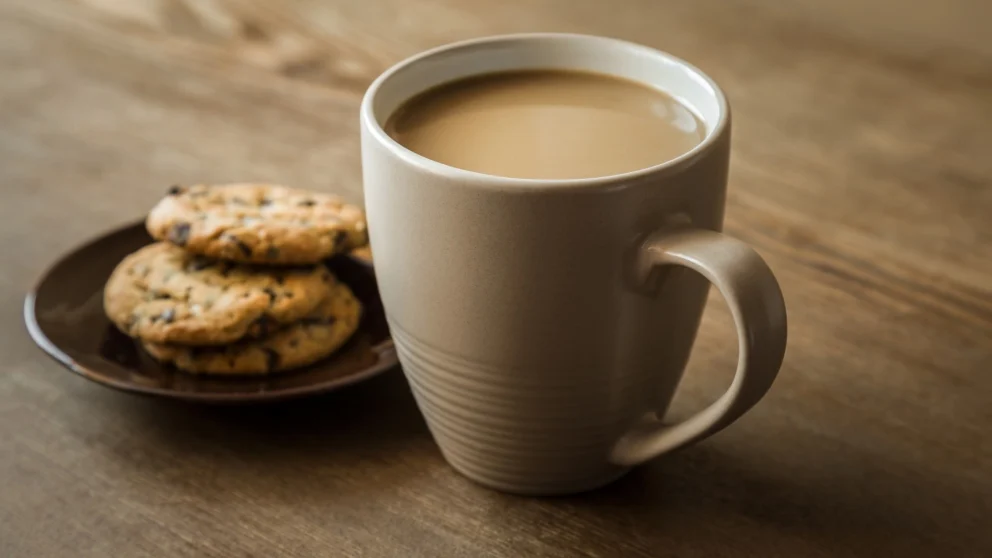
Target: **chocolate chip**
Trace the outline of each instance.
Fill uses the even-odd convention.
[[[263,287],[263,292],[265,292],[270,298],[270,305],[275,302],[275,301],[278,296],[276,292],[272,289],[268,287],[264,288]]]
[[[269,333],[272,320],[268,315],[264,314],[254,321],[252,328],[253,335],[257,337],[265,337]]]
[[[289,346],[293,348],[295,348],[298,346],[299,342],[299,340],[295,338],[292,338],[289,342]]]
[[[280,361],[280,357],[279,353],[271,349],[266,348],[262,350],[266,353],[266,361],[267,370],[270,371],[274,370]]]
[[[268,206],[272,204],[272,200],[268,198],[263,197],[259,202],[260,206]]]
[[[286,284],[285,283],[285,276],[281,274],[274,277],[277,284],[282,285]]]
[[[170,186],[166,193],[171,196],[175,196],[183,193],[185,189],[181,186],[177,184]]]
[[[233,264],[229,262],[222,262],[219,272],[222,277],[228,277],[230,273],[233,268]]]
[[[190,230],[190,224],[185,222],[181,222],[173,225],[168,234],[168,240],[172,243],[180,247],[185,246],[188,241]]]
[[[347,231],[343,230],[336,230],[335,233],[334,243],[336,249],[341,250],[345,247],[349,240]]]
[[[252,256],[252,250],[251,246],[240,240],[236,240],[236,245],[246,257]]]
[[[317,204],[316,203],[315,201],[311,199],[305,199],[300,201],[296,204],[299,206],[306,207],[311,207]]]
[[[170,308],[165,310],[159,314],[158,318],[167,324],[172,323],[175,318],[175,310]]]
[[[209,267],[214,263],[206,258],[199,257],[195,257],[187,262],[187,267],[186,265],[188,271],[200,271]]]
[[[156,292],[152,293],[152,299],[155,300],[169,299],[172,298],[170,294],[159,292]]]
[[[266,249],[265,256],[268,259],[273,260],[279,258],[279,249],[273,246],[271,246]]]

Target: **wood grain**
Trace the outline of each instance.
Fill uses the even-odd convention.
[[[861,14],[850,3],[782,3],[760,0],[607,3],[590,0],[476,1],[48,0],[0,0],[0,221],[5,261],[0,280],[0,348],[7,364],[0,378],[0,556],[732,556],[992,556],[992,189],[992,56],[980,22],[988,20],[987,2],[954,0],[937,16],[928,3],[879,0]],[[735,109],[735,134],[727,231],[757,246],[779,276],[790,310],[790,345],[780,379],[764,402],[738,424],[707,442],[652,463],[607,489],[570,499],[522,499],[484,490],[455,475],[440,459],[399,372],[337,394],[301,403],[255,408],[208,408],[170,404],[112,393],[64,373],[29,342],[19,316],[23,294],[51,259],[83,238],[141,215],[171,182],[269,180],[338,192],[361,201],[356,109],[366,84],[390,64],[427,47],[472,36],[528,30],[576,31],[617,36],[661,48],[693,61],[725,86]],[[673,415],[683,416],[719,396],[735,363],[733,327],[722,301],[713,297]]]

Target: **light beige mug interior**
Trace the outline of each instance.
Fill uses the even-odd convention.
[[[445,83],[475,75],[515,70],[550,69],[588,71],[637,81],[664,91],[696,114],[705,125],[706,135],[699,145],[676,159],[659,161],[657,165],[632,172],[637,173],[654,170],[664,166],[675,166],[705,150],[719,134],[729,116],[729,109],[722,91],[709,77],[690,64],[669,54],[629,42],[603,37],[563,34],[522,34],[480,39],[441,47],[410,58],[388,70],[370,86],[361,108],[361,120],[380,141],[391,145],[398,155],[438,172],[479,174],[445,165],[420,156],[397,143],[384,132],[385,122],[403,103],[418,94]],[[540,183],[573,186],[596,181],[600,178],[569,180],[548,180],[495,177],[503,185],[520,182],[530,186]]]

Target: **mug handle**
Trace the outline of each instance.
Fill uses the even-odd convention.
[[[729,306],[738,332],[739,356],[737,369],[730,387],[718,400],[685,421],[674,425],[666,425],[653,413],[631,429],[612,448],[610,460],[617,465],[632,466],[712,435],[735,421],[763,397],[776,377],[784,356],[787,334],[787,321],[783,297],[777,281],[764,260],[747,244],[714,231],[697,229],[685,229],[677,231],[657,232],[649,236],[638,249],[635,260],[636,282],[647,287],[658,269],[670,265],[683,266],[698,272],[716,286]]]

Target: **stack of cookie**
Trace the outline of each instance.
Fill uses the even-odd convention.
[[[362,307],[351,291],[321,262],[331,256],[363,246],[368,242],[363,211],[331,195],[265,184],[233,184],[212,186],[172,187],[150,213],[145,224],[156,242],[126,257],[113,272],[105,288],[104,305],[108,317],[122,332],[138,340],[152,357],[188,372],[215,374],[261,374],[298,368],[328,356],[343,345],[358,327]]]

